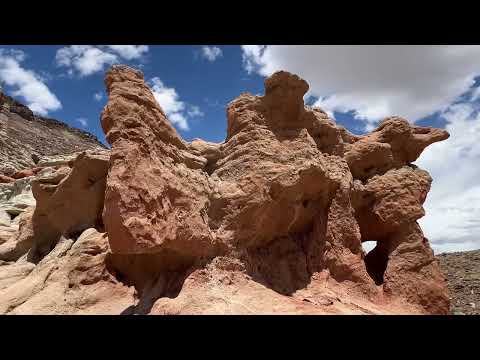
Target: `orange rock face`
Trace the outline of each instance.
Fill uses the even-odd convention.
[[[32,169],[27,169],[16,172],[11,176],[15,179],[20,179],[25,177],[29,177],[34,175],[34,173]]]
[[[210,253],[214,238],[203,215],[206,210],[211,183],[206,175],[202,170],[204,158],[192,155],[188,150],[187,144],[180,138],[165,116],[139,72],[132,70],[125,71],[123,67],[115,67],[109,73],[106,79],[107,89],[110,95],[110,100],[103,112],[102,123],[106,136],[112,147],[105,199],[106,203],[103,216],[104,222],[112,239],[110,244],[113,252],[125,254],[150,253],[166,248],[185,256],[204,256]]]
[[[0,183],[9,183],[14,182],[15,179],[11,177],[0,174]]]
[[[13,219],[3,211],[0,233],[0,314],[446,314],[450,306],[444,280],[432,251],[417,222],[425,214],[423,206],[432,182],[428,173],[412,164],[429,144],[449,138],[444,130],[417,127],[398,117],[387,118],[370,135],[358,136],[337,125],[322,110],[305,107],[303,99],[309,85],[297,76],[281,71],[265,80],[265,96],[241,95],[229,104],[227,110],[228,127],[225,142],[217,144],[197,139],[188,143],[177,134],[139,72],[126,66],[115,66],[105,75],[109,101],[100,118],[112,151],[88,151],[19,173],[15,177],[28,177],[37,203]],[[362,242],[375,241],[377,246],[366,255],[362,248]],[[0,182],[26,181],[5,177]]]
[[[131,312],[156,313],[418,313],[443,314],[448,313],[449,302],[444,281],[429,245],[416,221],[424,215],[423,205],[432,181],[428,173],[412,165],[426,146],[449,137],[445,130],[417,127],[398,117],[386,118],[376,130],[366,136],[355,136],[336,124],[322,110],[305,107],[303,97],[308,90],[308,84],[297,76],[280,71],[265,80],[265,96],[241,95],[227,107],[228,128],[225,142],[218,144],[197,140],[185,142],[170,124],[139,71],[123,66],[114,66],[107,72],[106,81],[109,101],[102,114],[102,127],[112,148],[106,185],[103,218],[112,254],[108,257],[109,268],[137,288],[139,300]],[[366,255],[361,248],[364,241],[377,241],[375,249]]]

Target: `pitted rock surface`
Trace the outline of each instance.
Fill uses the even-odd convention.
[[[172,126],[144,80],[142,72],[119,64],[107,72],[105,79],[109,100],[101,116],[101,124],[112,149],[108,152],[89,151],[76,154],[71,158],[36,159],[37,166],[48,170],[25,171],[35,199],[35,207],[28,207],[16,217],[0,211],[0,313],[11,314],[43,313],[56,314],[91,313],[104,314],[446,314],[449,310],[449,299],[445,282],[433,253],[417,222],[425,213],[423,208],[432,180],[428,173],[412,164],[427,145],[450,137],[444,130],[413,126],[400,117],[388,117],[370,134],[358,137],[339,126],[321,109],[305,107],[303,98],[308,89],[308,82],[282,70],[265,79],[265,96],[242,94],[227,106],[227,139],[219,144],[196,139],[189,143],[183,140]],[[10,190],[19,172],[7,167],[3,184]],[[367,254],[361,248],[364,241],[377,241],[376,248]]]
[[[277,292],[290,295],[303,289],[319,274],[326,274],[345,287],[375,297],[403,301],[430,313],[447,313],[448,295],[433,254],[416,221],[424,215],[423,204],[430,188],[431,179],[427,173],[411,164],[429,144],[448,138],[448,133],[443,130],[412,126],[405,119],[394,117],[385,119],[376,130],[366,136],[357,136],[338,126],[321,110],[304,107],[303,97],[308,90],[307,82],[287,72],[278,72],[265,80],[265,96],[242,95],[230,103],[227,109],[228,127],[225,143],[214,144],[196,140],[188,144],[176,133],[139,72],[125,66],[115,66],[105,75],[109,101],[102,115],[102,125],[112,149],[103,217],[112,252],[121,256],[163,254],[193,262],[223,256],[240,261],[246,273]],[[374,240],[378,247],[366,258],[360,243]]]

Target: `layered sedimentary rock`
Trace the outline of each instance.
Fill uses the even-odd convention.
[[[69,154],[86,150],[102,150],[106,147],[94,136],[84,131],[73,128],[64,123],[57,120],[36,115],[26,106],[0,91],[0,184],[3,177],[10,177],[17,171],[36,167],[44,156],[64,156]]]
[[[100,227],[109,157],[107,152],[86,151],[78,156],[72,163],[70,167],[51,168],[47,171],[40,172],[31,182],[32,190],[36,205],[18,217],[18,231],[7,239],[0,247],[0,260],[9,261],[14,261],[29,251],[29,259],[35,261],[51,251],[61,237],[77,236],[84,230],[95,226]]]
[[[416,221],[425,214],[422,205],[433,181],[427,173],[412,164],[429,144],[449,137],[444,130],[417,127],[398,117],[387,118],[370,135],[358,136],[337,125],[322,110],[305,107],[303,100],[309,84],[288,72],[277,72],[265,80],[265,96],[241,95],[229,104],[227,110],[227,135],[224,143],[216,144],[197,139],[189,143],[179,136],[144,81],[142,73],[125,66],[114,66],[107,72],[105,82],[110,99],[102,114],[101,123],[112,149],[108,152],[84,152],[69,162],[44,162],[46,168],[29,176],[36,203],[13,219],[0,212],[0,225],[11,228],[0,247],[0,313],[219,314],[392,314],[400,313],[443,314],[448,312],[449,303],[444,281],[429,245]],[[367,254],[361,248],[364,241],[376,241],[376,248]]]
[[[134,303],[134,289],[117,280],[107,268],[106,258],[109,252],[108,238],[106,234],[98,232],[104,230],[101,218],[109,159],[108,151],[87,151],[80,154],[66,165],[56,167],[47,167],[30,180],[37,206],[28,208],[12,220],[10,216],[2,218],[8,229],[17,228],[5,233],[5,241],[0,244],[0,314],[119,314]]]

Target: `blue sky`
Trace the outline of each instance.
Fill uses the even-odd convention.
[[[255,72],[247,72],[244,66],[242,47],[233,45],[223,46],[209,46],[221,50],[221,55],[207,57],[203,50],[204,46],[170,45],[172,46],[149,46],[149,50],[136,59],[128,60],[117,55],[118,62],[128,64],[141,69],[147,81],[158,77],[166,88],[174,88],[179,100],[189,106],[198,108],[201,114],[188,117],[188,131],[177,126],[175,127],[187,141],[199,137],[209,141],[220,142],[224,140],[226,132],[226,105],[244,91],[262,95],[264,76]],[[100,114],[107,100],[103,82],[104,72],[110,64],[106,63],[97,71],[85,76],[73,67],[60,66],[56,57],[57,52],[66,46],[25,45],[21,46],[0,46],[0,48],[11,50],[21,50],[24,54],[24,59],[20,62],[23,68],[33,71],[39,76],[61,103],[61,108],[49,111],[46,115],[63,121],[72,126],[90,131],[105,143],[105,139],[99,121]],[[337,121],[356,133],[364,132],[363,123],[355,119],[351,112],[335,114]],[[15,86],[5,85],[5,90],[11,95]],[[24,96],[13,96],[24,102],[28,102]],[[306,101],[312,105],[316,98],[312,97]],[[95,94],[101,94],[101,100],[95,100]]]
[[[361,134],[371,130],[386,116],[399,115],[418,125],[446,128],[451,134],[451,139],[428,147],[416,164],[430,172],[434,181],[425,205],[427,215],[419,221],[436,252],[475,249],[480,248],[480,165],[480,53],[480,46],[322,46],[244,45],[166,46],[122,45],[0,46],[0,80],[7,94],[17,98],[38,113],[64,121],[70,125],[90,131],[101,140],[106,141],[99,123],[100,114],[107,100],[103,82],[104,72],[111,64],[124,63],[141,69],[159,103],[182,136],[187,140],[198,137],[209,141],[220,142],[224,140],[226,131],[226,104],[243,92],[262,94],[264,78],[277,70],[286,70],[297,74],[309,82],[310,89],[305,98],[307,103],[322,108],[353,133]]]
[[[203,55],[202,46],[150,46],[149,51],[140,58],[131,60],[119,58],[120,62],[140,67],[144,74],[146,81],[158,77],[166,88],[174,88],[178,96],[178,100],[198,109],[204,115],[188,117],[189,131],[176,128],[187,141],[199,137],[210,141],[221,142],[226,136],[226,104],[242,92],[263,93],[263,77],[257,74],[247,74],[242,67],[242,52],[240,46],[222,46],[220,55],[213,62]],[[62,105],[61,109],[50,111],[47,115],[64,121],[73,126],[88,130],[104,142],[104,136],[99,123],[100,114],[107,100],[103,84],[104,71],[95,72],[86,76],[74,71],[72,75],[68,75],[69,68],[56,64],[56,52],[65,46],[8,46],[9,49],[22,50],[26,55],[21,64],[24,68],[33,70],[41,76],[46,77],[45,82],[49,89],[58,98]],[[94,96],[97,92],[103,95],[101,101],[96,101]],[[87,119],[85,127],[76,119]],[[5,86],[7,92],[15,87]],[[24,97],[18,96],[19,100],[26,102]],[[104,64],[103,71],[107,68],[109,64]]]

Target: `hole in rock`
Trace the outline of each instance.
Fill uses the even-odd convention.
[[[216,168],[216,160],[212,161],[213,160],[208,160],[206,165],[205,166],[204,171],[207,172],[208,175],[212,175]]]
[[[366,241],[362,242],[362,247],[365,253],[366,254],[367,254],[374,249],[377,244],[377,242],[375,241]]]
[[[37,154],[33,153],[31,154],[31,158],[34,163],[34,164],[38,164],[39,160],[40,162],[40,158]]]
[[[365,241],[361,243],[363,248],[366,253],[367,253],[364,260],[365,262],[367,272],[374,281],[376,285],[381,285],[384,281],[384,274],[387,267],[388,261],[388,251],[386,246],[384,242],[369,241]]]
[[[17,217],[18,217],[20,213],[8,213],[10,217],[11,221],[12,221]]]

